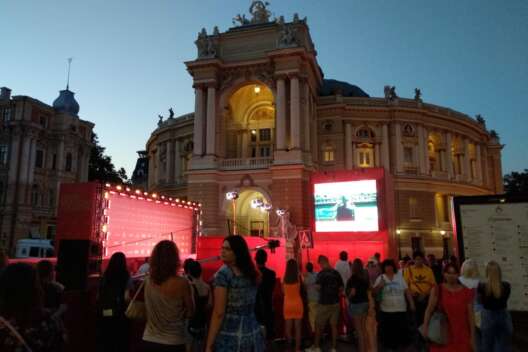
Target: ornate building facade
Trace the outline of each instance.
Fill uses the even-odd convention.
[[[0,97],[0,115],[2,122],[0,133],[0,246],[12,253],[18,239],[25,238],[43,238],[54,239],[60,183],[87,181],[93,123],[78,118],[79,106],[74,97],[74,93],[67,89],[61,91],[59,96],[51,106],[28,96],[11,96],[11,91],[3,86]]]
[[[211,35],[203,29],[197,38],[198,58],[185,64],[194,81],[195,97],[195,112],[183,116],[160,121],[147,143],[146,148],[149,160],[148,190],[203,202],[203,234],[226,235],[232,214],[231,201],[226,200],[226,192],[238,190],[236,222],[240,234],[271,234],[278,221],[274,213],[264,213],[250,206],[253,199],[260,199],[276,208],[288,208],[293,221],[298,228],[310,227],[312,197],[309,176],[317,171],[358,170],[366,168],[383,168],[390,178],[394,192],[394,204],[387,205],[388,211],[394,212],[393,223],[388,226],[402,253],[411,253],[413,249],[421,249],[441,255],[452,246],[452,234],[450,201],[453,196],[502,193],[501,146],[496,135],[488,131],[482,118],[477,120],[448,108],[427,103],[422,100],[420,91],[416,90],[414,99],[398,98],[394,87],[385,87],[385,97],[371,97],[358,87],[344,82],[325,79],[317,61],[317,55],[306,20],[296,15],[290,23],[281,17],[272,21],[265,4],[255,0],[250,10],[251,20],[240,14],[235,19],[240,24],[222,33],[215,27]]]

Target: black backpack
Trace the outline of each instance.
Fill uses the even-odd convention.
[[[126,310],[125,293],[125,285],[113,282],[107,282],[103,279],[100,284],[97,304],[98,310],[97,314],[101,317],[114,317],[123,316]]]

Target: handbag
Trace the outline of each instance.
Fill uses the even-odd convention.
[[[430,319],[428,327],[428,340],[434,344],[443,345],[447,345],[449,336],[448,338],[449,333],[448,328],[448,321],[447,316],[441,308],[441,297],[442,287],[438,285],[438,292],[439,290],[437,306]],[[419,330],[422,331],[422,329]]]
[[[137,299],[139,294],[144,288],[145,283],[147,279],[146,277],[140,285],[129,304],[125,312],[126,317],[131,320],[143,321],[147,320],[146,305],[144,301],[140,301]]]

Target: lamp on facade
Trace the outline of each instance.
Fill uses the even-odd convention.
[[[441,230],[440,233],[443,237],[444,236],[446,235],[446,231],[445,230]]]
[[[259,85],[258,84],[254,86],[254,90],[255,94],[259,95],[258,94],[260,93],[261,89]]]
[[[226,193],[226,199],[231,201],[232,202],[233,214],[233,234],[235,235],[237,234],[236,217],[236,200],[237,200],[239,196],[238,192],[235,191],[231,191]]]

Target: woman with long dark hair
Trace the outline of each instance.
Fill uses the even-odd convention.
[[[257,283],[259,279],[259,275],[251,258],[247,244],[242,236],[231,235],[225,238],[221,248],[221,258],[224,264],[217,272],[214,279],[214,306],[206,346],[206,351],[225,352],[260,352],[265,350],[265,344],[263,334],[255,316],[255,307],[257,288]]]
[[[369,292],[369,281],[368,274],[364,268],[361,259],[357,258],[352,262],[352,273],[347,283],[345,292],[349,303],[348,312],[357,333],[358,345],[358,352],[366,352],[367,341],[366,320],[369,307],[368,290]]]
[[[0,351],[7,352],[24,351],[30,349],[34,352],[52,352],[59,351],[62,343],[62,335],[61,324],[48,312],[43,309],[42,302],[42,293],[36,272],[30,265],[23,263],[17,263],[6,266],[0,278]]]
[[[430,319],[434,311],[438,308],[445,313],[447,317],[448,333],[448,340],[446,345],[431,345],[430,352],[437,352],[443,351],[448,352],[452,351],[465,352],[475,351],[475,330],[473,304],[474,294],[473,290],[467,288],[458,281],[459,273],[460,273],[457,265],[451,262],[446,264],[443,271],[444,275],[444,283],[434,287],[431,292],[424,319],[422,330],[423,337],[427,338]]]
[[[129,346],[130,322],[126,317],[125,313],[129,299],[129,291],[131,284],[130,275],[128,271],[125,254],[121,252],[116,252],[111,257],[107,267],[101,279],[98,294],[98,322],[97,327],[98,335],[98,351],[105,351],[114,352],[118,350],[128,350]]]
[[[162,240],[154,247],[150,259],[150,275],[145,279],[144,292],[147,314],[147,322],[143,336],[144,352],[184,352],[186,340],[185,328],[187,319],[191,318],[194,311],[189,281],[177,274],[181,264],[178,249],[174,242],[167,240]]]
[[[284,299],[283,310],[285,322],[285,329],[286,337],[290,342],[292,339],[292,328],[294,328],[295,334],[295,351],[301,351],[301,336],[302,320],[304,311],[303,302],[301,295],[301,280],[297,261],[294,258],[287,261],[283,282]]]
[[[513,332],[513,327],[511,317],[507,307],[507,302],[510,296],[511,288],[509,283],[502,280],[502,276],[501,269],[498,263],[494,261],[490,261],[486,267],[486,281],[481,283],[478,288],[479,297],[483,307],[481,314],[481,329],[482,335],[481,346],[483,351],[512,351],[511,340]]]

